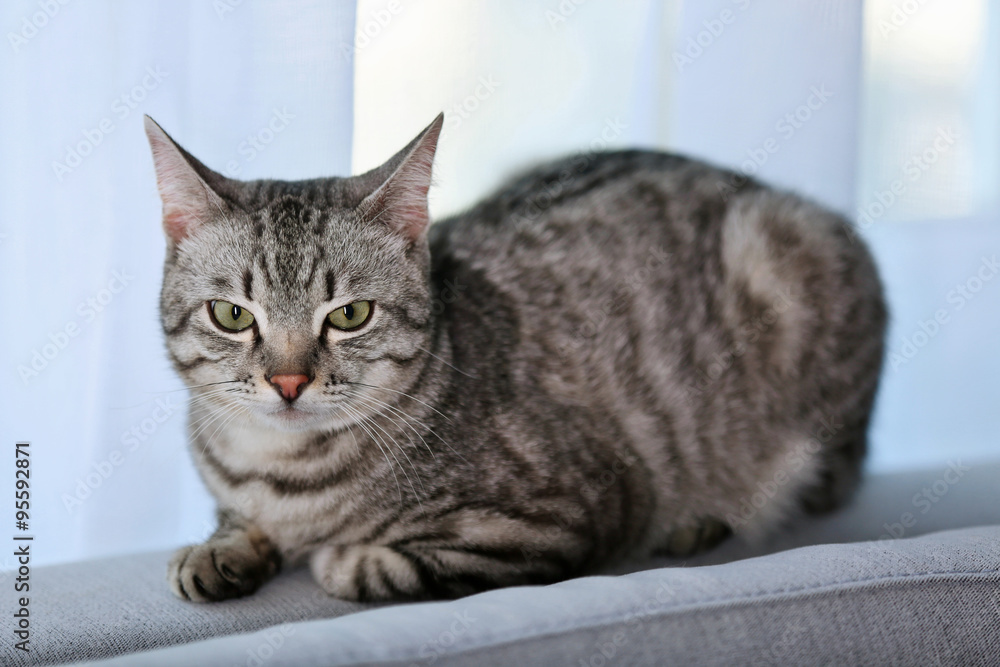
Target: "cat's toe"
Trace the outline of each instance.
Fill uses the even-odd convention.
[[[234,549],[211,541],[204,544],[185,547],[175,554],[168,568],[168,576],[173,593],[182,599],[195,602],[212,602],[239,597],[252,593],[273,574],[273,569],[252,550]]]
[[[176,551],[172,557],[168,565],[168,569],[167,578],[173,593],[178,597],[185,600],[191,599],[184,589],[181,583],[181,569],[185,564],[188,557],[196,546],[193,545],[182,548]]]

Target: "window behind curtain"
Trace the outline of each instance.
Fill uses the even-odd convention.
[[[1000,207],[1000,14],[997,4],[981,0],[963,0],[956,2],[902,2],[898,0],[868,0],[865,10],[862,133],[858,186],[858,217],[865,226],[891,221],[922,220],[974,216]]]

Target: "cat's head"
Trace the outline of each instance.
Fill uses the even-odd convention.
[[[161,298],[161,318],[171,359],[187,384],[206,401],[273,428],[292,431],[340,428],[378,411],[378,401],[387,401],[414,381],[429,343],[430,309],[427,192],[430,185],[432,163],[443,120],[442,114],[406,147],[380,167],[358,177],[289,181],[237,181],[213,172],[175,143],[152,119],[146,117],[146,130],[153,152],[168,247]]]

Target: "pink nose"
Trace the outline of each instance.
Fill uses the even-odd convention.
[[[298,396],[300,387],[310,382],[309,377],[303,374],[276,374],[267,379],[277,388],[285,399],[294,400]]]

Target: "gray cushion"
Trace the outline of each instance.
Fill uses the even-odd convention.
[[[844,650],[874,641],[874,631],[933,642],[938,656],[967,656],[988,646],[983,630],[1000,622],[1000,599],[988,596],[997,581],[1000,528],[943,533],[916,540],[892,540],[849,546],[821,546],[749,560],[738,560],[799,545],[919,535],[947,528],[1000,524],[1000,465],[994,464],[948,473],[946,469],[869,478],[852,506],[833,516],[804,522],[754,549],[734,542],[678,567],[619,577],[585,578],[551,586],[495,591],[453,602],[392,606],[355,613],[371,607],[326,598],[302,570],[282,575],[251,598],[213,605],[193,605],[174,599],[164,583],[166,552],[39,569],[32,574],[32,653],[24,657],[6,640],[0,646],[3,664],[44,664],[109,657],[191,642],[186,646],[133,655],[112,664],[254,664],[252,656],[274,652],[267,664],[327,664],[387,660],[447,662],[451,658],[515,663],[527,660],[525,651],[542,663],[556,654],[601,663],[601,647],[635,664],[660,664],[665,658],[714,662],[749,656],[762,647],[787,652],[800,645],[849,662],[859,662]],[[933,601],[944,603],[957,622],[926,623],[943,609]],[[10,613],[3,615],[4,637],[10,637]],[[663,601],[655,597],[662,583],[670,593]],[[736,561],[717,567],[693,567],[723,561]],[[258,635],[243,634],[264,628],[273,628]],[[639,564],[650,568],[670,561]]]
[[[193,665],[228,667],[235,664],[307,666],[368,664],[507,665],[678,665],[791,664],[912,665],[928,663],[958,665],[996,664],[1000,659],[1000,527],[964,529],[899,541],[815,546],[718,566],[660,569],[616,577],[583,578],[543,588],[500,590],[452,602],[380,609],[338,618],[288,625],[248,635],[233,636],[116,659],[107,666],[166,667]]]

